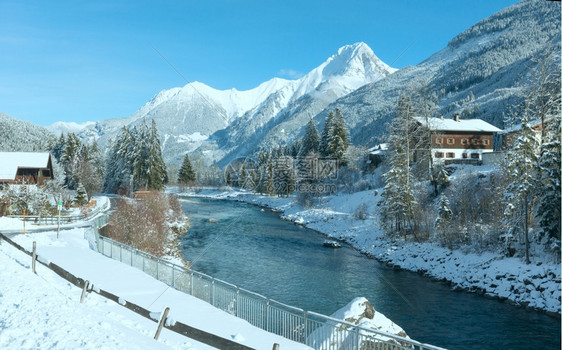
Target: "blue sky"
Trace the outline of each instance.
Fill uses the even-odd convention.
[[[449,40],[478,21],[518,1],[514,0],[364,0],[330,0],[236,1],[232,0],[138,1],[0,1],[0,111],[13,117],[41,125],[48,125],[56,121],[70,121],[81,122],[129,116],[161,90],[186,85],[185,81],[162,59],[152,46],[168,59],[189,81],[199,81],[218,89],[250,89],[273,77],[293,79],[319,65],[344,45],[362,41],[368,44],[379,58],[397,68],[419,63],[445,46]],[[397,57],[412,43],[411,48],[399,58]]]

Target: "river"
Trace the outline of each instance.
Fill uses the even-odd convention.
[[[182,207],[191,220],[191,229],[182,239],[183,256],[194,264],[194,269],[275,300],[307,310],[329,315],[356,297],[366,297],[374,307],[402,327],[410,337],[419,341],[453,349],[560,349],[560,320],[538,312],[524,310],[504,302],[465,292],[455,291],[446,283],[436,282],[412,272],[396,270],[368,257],[345,245],[338,249],[323,247],[324,237],[318,233],[281,220],[278,213],[243,203],[196,198],[183,198]]]

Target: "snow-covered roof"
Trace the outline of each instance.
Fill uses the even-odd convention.
[[[502,130],[502,134],[508,134],[514,132],[518,132],[522,129],[522,125],[523,124],[519,123],[506,128],[506,129]],[[536,119],[529,122],[529,125],[533,128],[537,130],[540,130],[540,125],[541,127],[542,122],[540,119]],[[552,118],[549,118],[544,121],[547,125],[551,120],[552,122]]]
[[[387,143],[383,143],[368,149],[368,153],[373,155],[376,154],[381,154],[388,149],[388,147]]]
[[[454,131],[484,132],[501,132],[502,130],[480,119],[460,119],[456,120],[452,119],[428,118],[428,122],[426,122],[426,119],[421,117],[414,117],[414,119],[420,123],[425,126],[429,126],[431,130]]]
[[[46,152],[42,152],[38,153],[34,152],[0,152],[0,179],[5,180],[14,180],[16,176],[18,168],[47,168],[49,159],[50,153]]]

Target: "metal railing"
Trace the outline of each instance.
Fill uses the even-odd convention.
[[[21,219],[36,225],[55,225],[58,223],[62,224],[66,224],[86,220],[90,220],[88,219],[94,217],[99,214],[99,213],[108,209],[110,205],[108,201],[105,205],[96,207],[95,209],[90,212],[88,212],[84,215],[61,215],[60,218],[56,214],[55,216],[27,215],[25,217],[21,215],[9,215],[8,217]]]
[[[422,350],[444,350],[443,348],[421,343],[414,340],[365,328],[340,320],[280,303],[199,272],[175,264],[100,235],[96,235],[97,249],[101,254],[141,270],[158,280],[173,288],[198,298],[224,311],[247,321],[251,324],[264,330],[307,345],[318,350],[344,349],[379,350],[417,349]]]

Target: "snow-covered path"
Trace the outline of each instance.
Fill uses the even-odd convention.
[[[0,305],[0,318],[0,349],[75,349],[79,348],[104,349],[156,349],[165,348],[188,349],[210,349],[210,347],[164,329],[158,342],[152,339],[156,330],[157,324],[134,313],[125,308],[94,293],[88,293],[84,304],[79,303],[81,290],[62,279],[41,264],[37,264],[37,276],[30,271],[31,258],[4,242],[0,248]],[[274,343],[280,344],[282,349],[309,349],[304,345],[290,341],[252,326],[247,322],[215,308],[205,302],[169,287],[138,270],[106,257],[90,249],[88,243],[84,238],[84,229],[78,228],[63,232],[58,240],[55,232],[40,232],[17,236],[13,239],[28,251],[32,250],[32,242],[36,241],[39,261],[55,263],[76,276],[90,281],[94,286],[119,296],[123,300],[128,301],[154,312],[162,312],[166,306],[171,308],[168,318],[256,349],[271,349]]]
[[[37,264],[37,274],[33,274],[30,267],[31,258],[4,242],[0,248],[0,327],[0,349],[7,349],[209,349],[211,348],[170,332],[165,332],[159,341],[153,340],[156,324],[102,297],[92,293],[86,297],[84,304],[79,303],[81,290],[64,280],[44,266]]]

